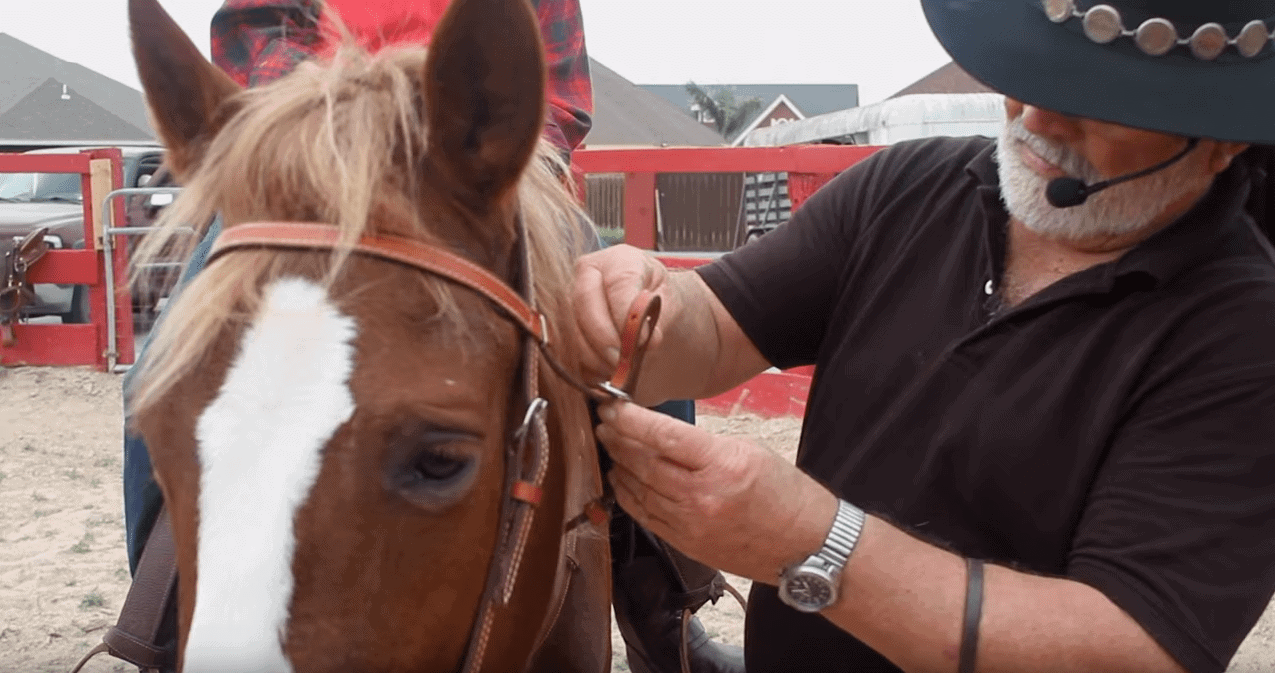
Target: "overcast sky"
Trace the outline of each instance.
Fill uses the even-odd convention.
[[[637,84],[726,83],[859,83],[861,104],[879,101],[950,60],[928,30],[917,0],[580,0],[586,27],[586,38],[591,56]],[[62,59],[78,63],[134,87],[138,85],[127,39],[126,0],[1,0],[0,30]],[[222,0],[161,0],[164,6],[207,54],[209,20]]]

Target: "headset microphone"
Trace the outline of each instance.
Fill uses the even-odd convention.
[[[1142,177],[1163,169],[1180,160],[1194,149],[1199,144],[1199,138],[1189,138],[1185,148],[1169,159],[1146,169],[1120,177],[1091,184],[1087,184],[1077,178],[1063,177],[1050,180],[1046,189],[1046,197],[1049,203],[1057,208],[1067,208],[1083,204],[1088,197],[1111,186]]]

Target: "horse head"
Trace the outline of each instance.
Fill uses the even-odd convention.
[[[576,550],[563,525],[601,488],[583,396],[542,369],[526,325],[482,291],[384,254],[364,254],[369,239],[430,250],[529,299],[567,368],[575,362],[567,292],[583,215],[561,181],[562,161],[539,140],[544,114],[544,62],[535,13],[526,0],[455,0],[437,28],[430,48],[394,47],[370,54],[346,40],[272,84],[243,90],[202,56],[155,0],[129,0],[134,53],[155,128],[168,151],[169,165],[185,189],[138,251],[140,258],[170,250],[181,226],[222,217],[225,239],[268,223],[303,223],[332,237],[329,246],[247,244],[223,251],[172,300],[152,339],[132,392],[131,422],[146,440],[172,522],[179,569],[179,654],[184,670],[258,672],[524,670],[550,632],[566,593],[565,558]],[[592,580],[592,602],[605,627],[609,587]],[[528,458],[539,434],[552,450]],[[543,416],[533,395],[549,402]]]

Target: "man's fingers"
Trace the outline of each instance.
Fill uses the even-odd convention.
[[[709,466],[712,461],[711,448],[714,444],[713,436],[702,429],[666,415],[629,403],[613,403],[604,404],[599,410],[603,422],[614,430],[620,437],[630,439],[656,453],[665,460],[672,462],[690,470],[698,470]]]
[[[635,476],[616,466],[606,475],[612,485],[617,502],[623,510],[632,516],[655,534],[667,539],[669,533],[673,528],[661,504],[661,496],[645,487]]]
[[[582,363],[587,371],[601,375],[614,369],[618,356],[619,334],[608,302],[602,270],[582,260],[577,269],[573,289],[576,319],[583,340]]]
[[[695,488],[694,473],[678,463],[666,459],[651,448],[631,438],[621,436],[603,425],[598,431],[598,437],[609,450],[617,469],[621,469],[646,487],[658,493],[670,502],[677,502],[687,497]]]

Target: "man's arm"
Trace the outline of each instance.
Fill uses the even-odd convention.
[[[735,438],[720,437],[630,404],[610,404],[599,410],[603,423],[597,433],[617,463],[609,475],[621,506],[651,531],[698,561],[764,583],[775,585],[782,569],[803,559],[821,547],[836,512],[836,498],[826,488],[772,452]],[[997,566],[987,568],[977,662],[979,672],[1184,672],[1183,668],[1136,622],[1099,591],[1074,580],[1036,576]],[[841,600],[821,614],[908,672],[953,672],[957,666],[966,582],[964,561],[955,554],[914,537],[882,519],[870,516],[841,577]]]
[[[1186,671],[1135,621],[1098,590],[1074,580],[1033,575],[990,564],[985,569],[984,601],[976,661],[979,673],[1120,671],[1182,673]],[[914,537],[879,518],[869,517],[859,544],[844,571],[841,584],[842,600],[821,614],[908,671],[954,671],[958,657],[966,587],[966,570],[963,558]],[[817,550],[826,531],[808,531]],[[796,552],[791,562],[804,560],[804,552]]]

